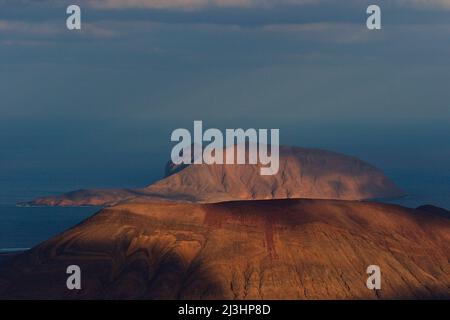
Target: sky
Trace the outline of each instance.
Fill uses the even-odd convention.
[[[127,0],[81,1],[21,0],[0,0],[0,184],[34,188],[44,184],[50,189],[69,190],[78,187],[134,187],[146,185],[162,176],[164,165],[170,156],[170,132],[179,127],[192,129],[193,120],[203,120],[205,127],[232,128],[279,128],[281,144],[324,148],[357,156],[376,165],[387,172],[437,172],[450,177],[450,0],[341,1],[321,0]],[[66,6],[77,3],[81,8],[82,28],[79,32],[66,29]],[[366,9],[369,4],[379,4],[382,14],[382,30],[371,31],[366,28]]]

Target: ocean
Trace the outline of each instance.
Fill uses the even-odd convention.
[[[0,253],[25,250],[34,246],[59,233],[72,227],[92,215],[100,209],[96,207],[19,207],[12,205],[0,205]]]
[[[450,173],[438,172],[415,173],[409,172],[391,172],[387,171],[387,176],[397,184],[406,194],[405,196],[397,199],[391,199],[383,201],[384,202],[398,204],[406,207],[415,208],[425,204],[429,204],[450,210]]]

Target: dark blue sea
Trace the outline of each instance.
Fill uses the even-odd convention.
[[[12,205],[0,205],[0,253],[5,252],[25,250],[63,231],[68,229],[97,212],[100,208],[90,207],[19,207]]]

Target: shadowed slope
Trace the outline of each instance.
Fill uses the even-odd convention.
[[[297,299],[414,298],[450,298],[449,286],[450,282],[450,220],[439,216],[398,206],[373,203],[325,200],[271,200],[221,203],[217,204],[161,203],[128,203],[105,209],[85,222],[21,255],[0,272],[0,298],[118,298],[193,299],[223,298],[230,299]],[[382,290],[376,294],[366,288],[366,267],[372,264],[380,265],[382,272]],[[70,291],[66,289],[66,266],[77,263],[82,269],[82,291]]]

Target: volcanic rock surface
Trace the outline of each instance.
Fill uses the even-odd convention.
[[[355,201],[321,200],[288,200],[243,201],[208,204],[169,202],[146,202],[141,199],[141,203],[126,203],[104,209],[97,214],[71,229],[18,256],[6,266],[0,267],[0,299],[39,298],[85,299],[89,298],[188,299],[333,299],[450,298],[450,219],[427,212],[394,205]],[[82,272],[82,290],[67,290],[66,285],[66,268],[73,264],[80,265]],[[380,265],[382,277],[382,289],[377,292],[366,288],[366,270],[369,265]]]
[[[40,198],[25,204],[30,205],[70,206],[75,205],[113,205],[125,200],[140,199],[163,199],[193,202],[204,202],[209,203],[223,201],[298,198],[355,200],[398,197],[404,193],[378,169],[371,165],[356,158],[324,150],[280,146],[280,167],[277,175],[267,176],[260,175],[260,164],[231,165],[207,164],[180,166],[167,165],[165,178],[145,188],[132,190],[128,189],[106,190],[80,190],[61,195]]]

